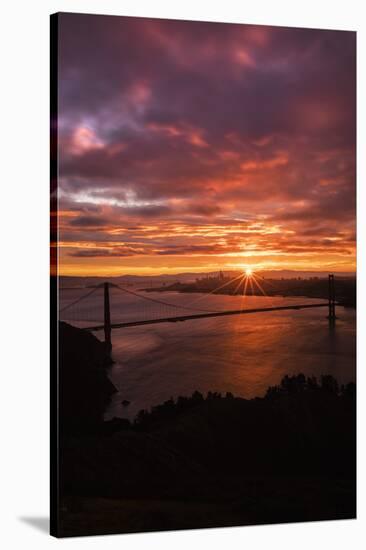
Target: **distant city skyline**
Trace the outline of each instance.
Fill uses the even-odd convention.
[[[149,275],[243,269],[354,272],[356,268],[355,225],[356,34],[352,32],[119,17],[61,14],[59,20],[59,249],[60,253],[59,274],[76,276]]]

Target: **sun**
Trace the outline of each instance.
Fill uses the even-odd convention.
[[[246,268],[245,270],[245,274],[246,276],[250,276],[254,273],[253,272],[251,268]]]

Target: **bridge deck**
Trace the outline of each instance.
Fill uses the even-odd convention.
[[[233,315],[238,315],[255,313],[277,311],[306,309],[324,307],[329,307],[328,302],[320,302],[322,303],[308,304],[298,304],[294,305],[273,307],[250,309],[230,310],[208,313],[196,314],[147,320],[117,323],[112,323],[110,328],[114,329],[131,327],[170,322],[181,322],[189,320],[209,318]],[[104,325],[95,325],[97,326],[84,327],[84,330],[93,331],[99,331],[104,329]]]

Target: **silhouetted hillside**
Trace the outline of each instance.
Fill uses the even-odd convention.
[[[111,396],[116,390],[107,375],[107,367],[111,360],[106,353],[104,344],[91,334],[60,321],[59,326],[59,386],[60,408],[60,425],[61,433],[81,433],[93,431],[103,422],[103,414],[106,406]]]

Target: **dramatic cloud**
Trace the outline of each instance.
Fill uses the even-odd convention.
[[[59,15],[59,165],[61,272],[71,274],[180,272],[188,269],[200,271],[241,266],[354,270],[355,257],[355,33],[347,32],[69,14]]]

